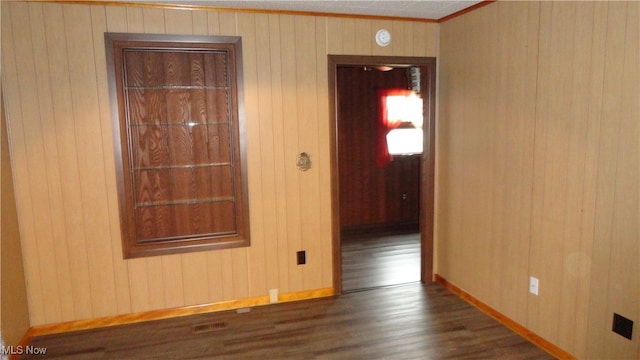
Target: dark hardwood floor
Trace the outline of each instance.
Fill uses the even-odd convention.
[[[255,307],[245,313],[227,311],[97,329],[79,332],[44,336],[32,339],[31,346],[47,348],[47,359],[553,359],[549,355],[437,284],[411,283],[345,294],[341,296]],[[25,356],[21,359],[42,359],[42,356]]]
[[[420,281],[420,233],[405,233],[403,234],[363,234],[343,236],[341,240],[342,252],[342,276],[343,292],[359,291],[377,287],[403,284]]]

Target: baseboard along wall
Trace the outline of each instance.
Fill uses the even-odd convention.
[[[496,320],[505,326],[556,358],[564,360],[576,360],[577,358],[538,335],[501,313],[445,279],[437,274],[434,274],[434,280],[462,299]]]

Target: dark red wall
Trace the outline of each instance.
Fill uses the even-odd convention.
[[[339,67],[337,74],[338,96],[338,152],[340,188],[340,218],[342,231],[367,230],[388,230],[410,228],[416,228],[419,220],[420,177],[421,155],[395,157],[392,163],[386,168],[377,168],[375,162],[375,141],[377,112],[378,112],[376,93],[379,88],[407,88],[406,69],[396,69],[385,72],[374,70],[365,71],[362,67]]]

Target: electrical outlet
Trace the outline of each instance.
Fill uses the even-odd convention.
[[[279,299],[278,297],[279,293],[278,289],[270,289],[269,291],[269,295],[270,303],[277,303]]]
[[[537,296],[539,292],[539,279],[534,277],[530,277],[529,282],[529,292]]]
[[[300,265],[306,264],[306,253],[303,249],[303,251],[298,251],[297,254],[297,264]]]

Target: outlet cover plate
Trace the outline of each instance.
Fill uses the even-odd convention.
[[[612,331],[632,341],[633,325],[633,321],[627,318],[616,313],[614,313],[613,320]]]
[[[539,292],[539,279],[534,277],[530,277],[529,282],[529,292],[537,296]]]
[[[306,264],[306,251],[302,250],[304,251],[298,251],[297,254],[297,263],[298,265],[302,265]]]

